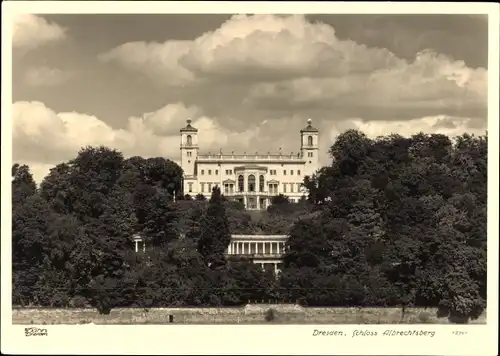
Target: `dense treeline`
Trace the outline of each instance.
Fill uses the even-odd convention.
[[[280,284],[295,298],[302,298],[311,305],[371,305],[436,306],[453,317],[475,316],[484,309],[486,301],[486,259],[487,137],[461,136],[453,143],[444,135],[416,135],[408,139],[394,135],[371,140],[358,131],[348,131],[339,136],[330,150],[332,165],[321,169],[318,174],[305,182],[310,191],[309,200],[321,208],[318,215],[295,224],[291,230],[286,265]]]
[[[394,135],[371,140],[358,131],[351,130],[340,135],[330,149],[331,163],[303,182],[309,193],[300,203],[289,203],[285,196],[277,196],[266,212],[248,212],[239,203],[228,201],[217,188],[208,202],[201,195],[193,198],[181,195],[182,171],[174,162],[161,158],[124,158],[120,152],[104,147],[86,147],[74,159],[56,166],[37,188],[27,166],[15,164],[12,169],[13,229],[13,303],[18,305],[67,306],[94,306],[105,314],[113,307],[240,305],[250,300],[298,300],[308,305],[325,306],[436,306],[446,313],[459,318],[475,317],[484,310],[486,302],[486,261],[487,137],[460,136],[453,144],[447,136],[421,134],[406,138]],[[290,237],[282,273],[278,279],[247,261],[227,260],[223,254],[232,233],[288,233]],[[146,253],[134,253],[133,234],[139,234],[146,239]]]

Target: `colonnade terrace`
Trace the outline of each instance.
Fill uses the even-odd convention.
[[[277,274],[281,271],[283,255],[286,247],[286,243],[288,239],[288,235],[231,235],[231,240],[225,252],[228,259],[250,259],[254,263],[259,265],[264,270],[271,270]],[[136,254],[140,251],[146,252],[146,244],[143,238],[139,235],[135,235],[133,238]]]
[[[232,235],[229,245],[226,251],[226,255],[230,258],[247,258],[252,259],[253,263],[258,264],[265,270],[273,270],[276,274],[281,270],[282,260],[288,238],[288,235]]]

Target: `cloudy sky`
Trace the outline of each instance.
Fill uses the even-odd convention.
[[[50,15],[17,17],[13,29],[13,159],[17,162],[29,164],[38,182],[56,164],[74,157],[81,146],[102,144],[121,150],[125,155],[162,156],[175,160],[179,158],[179,130],[189,117],[199,129],[201,151],[265,152],[269,151],[298,152],[300,130],[309,117],[321,131],[322,161],[328,162],[326,151],[338,133],[350,128],[358,128],[373,137],[391,132],[407,135],[421,131],[446,133],[452,136],[466,132],[482,134],[487,126],[487,74],[488,30],[486,17],[465,15],[316,15],[312,16],[236,15]]]

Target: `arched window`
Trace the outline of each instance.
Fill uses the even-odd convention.
[[[259,191],[262,192],[264,191],[264,187],[265,183],[264,176],[262,175],[260,175],[259,180]]]
[[[191,135],[187,135],[186,140],[186,144],[189,146],[193,145],[192,144],[192,139]]]
[[[239,192],[243,192],[244,190],[244,179],[243,175],[239,175],[238,178],[238,188]]]
[[[311,146],[313,145],[313,137],[312,136],[308,136],[308,145]]]
[[[249,175],[248,178],[248,191],[253,192],[255,191],[256,185],[256,180],[254,175]]]

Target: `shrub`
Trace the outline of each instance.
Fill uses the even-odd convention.
[[[85,297],[77,295],[70,300],[69,305],[72,308],[83,308],[88,306],[88,303]]]

